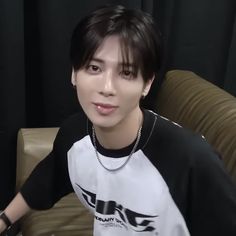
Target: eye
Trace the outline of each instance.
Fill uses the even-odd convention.
[[[135,77],[133,71],[129,70],[123,70],[120,74],[122,78],[130,80],[134,78]]]
[[[88,65],[86,68],[87,71],[92,74],[96,74],[102,71],[101,70],[99,67],[100,66],[95,65]]]

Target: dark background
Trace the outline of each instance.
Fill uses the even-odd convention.
[[[69,53],[70,37],[73,29],[79,19],[96,6],[107,3],[119,3],[128,7],[142,9],[152,14],[158,23],[165,38],[166,62],[163,72],[172,69],[182,69],[191,70],[235,96],[236,92],[236,37],[236,25],[235,21],[236,11],[236,0],[138,0],[108,1],[88,0],[84,1],[74,0],[0,0],[0,140],[0,209],[4,208],[14,195],[16,155],[16,140],[18,128],[29,127],[58,127],[63,119],[80,109],[74,92],[70,83],[71,70],[68,57]]]

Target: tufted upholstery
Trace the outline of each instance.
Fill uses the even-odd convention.
[[[157,98],[156,103],[156,109],[158,113],[178,123],[184,127],[190,128],[194,131],[204,135],[208,142],[219,152],[222,157],[227,169],[235,182],[236,184],[236,98],[223,90],[193,73],[193,72],[177,70],[173,70],[168,72]]]
[[[174,70],[167,73],[166,77],[156,100],[156,109],[158,113],[184,126],[204,135],[208,141],[221,155],[228,171],[236,183],[236,98],[191,72],[187,71]],[[79,203],[74,194],[62,198],[51,210],[29,213],[21,222],[23,236],[85,236],[92,235],[92,217],[84,207]],[[53,141],[59,128],[35,128],[33,129],[20,129],[18,133],[17,154],[17,189],[20,187],[35,165],[51,150]]]

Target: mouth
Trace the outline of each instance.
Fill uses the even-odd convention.
[[[97,112],[102,115],[109,115],[115,111],[118,107],[119,106],[111,105],[113,104],[97,103],[93,103]]]

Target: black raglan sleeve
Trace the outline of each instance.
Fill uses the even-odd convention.
[[[222,161],[216,153],[212,149],[208,143],[203,139],[198,139],[198,144],[194,146],[195,150],[192,152],[194,156],[192,159],[192,167],[189,173],[189,186],[188,195],[189,202],[187,216],[188,226],[192,236],[205,236],[214,235],[219,236],[223,235],[232,236],[236,236],[236,187],[232,180],[226,171]]]
[[[68,170],[67,157],[67,152],[71,145],[70,140],[70,135],[65,127],[61,127],[58,132],[53,145],[53,149],[50,154],[41,161],[34,169],[23,185],[20,191],[23,197],[29,206],[33,209],[42,210],[51,208],[59,199],[73,191],[69,176]]]
[[[236,186],[227,172],[222,160],[215,151],[202,136],[191,131],[174,124],[166,119],[159,118],[155,129],[145,151],[146,155],[149,156],[151,161],[161,174],[169,187],[169,190],[174,200],[185,220],[191,236],[236,236]]]

